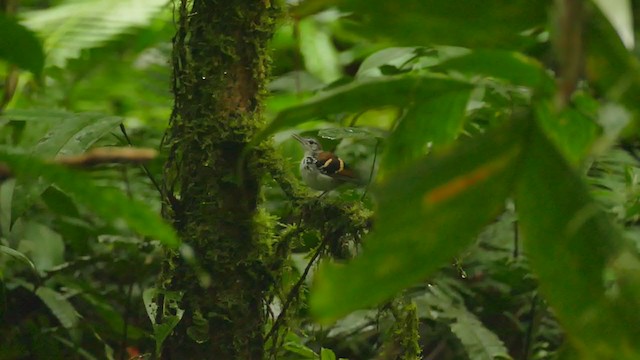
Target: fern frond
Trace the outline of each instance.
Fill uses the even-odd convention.
[[[39,34],[43,40],[45,51],[47,55],[46,65],[62,67],[66,64],[67,60],[79,57],[82,50],[99,47],[123,34],[129,33],[136,28],[143,27],[149,24],[160,12],[168,4],[168,0],[89,0],[79,1],[68,1],[60,5],[46,9],[26,12],[22,14],[24,18],[22,23]]]

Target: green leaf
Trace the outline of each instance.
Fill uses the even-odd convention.
[[[52,313],[59,321],[64,328],[69,329],[76,327],[80,319],[80,317],[73,306],[63,295],[52,289],[47,287],[39,287],[35,292],[36,294],[44,303],[48,307]]]
[[[12,236],[16,236],[18,229],[22,230],[18,236],[20,236],[20,240],[18,248],[21,252],[27,254],[34,263],[39,271],[45,272],[64,262],[64,251],[65,245],[62,236],[46,225],[38,223],[32,220],[26,220],[14,224],[12,231]]]
[[[172,291],[165,291],[154,288],[148,288],[143,293],[143,301],[149,318],[153,326],[154,332],[154,336],[156,343],[156,353],[160,353],[163,343],[182,318],[186,310],[179,308],[178,304],[182,297],[180,293]],[[158,316],[157,296],[163,295],[163,313]]]
[[[315,18],[307,18],[299,21],[299,33],[300,51],[304,59],[305,67],[310,73],[320,79],[325,83],[330,83],[340,78],[342,74],[337,51],[334,46],[326,27],[322,28]]]
[[[640,96],[640,60],[626,48],[612,26],[605,18],[601,12],[596,10],[588,19],[585,29],[586,36],[585,47],[586,58],[585,65],[586,74],[590,84],[601,93],[606,95],[609,99],[622,102],[631,109],[637,109],[637,100]]]
[[[67,1],[62,4],[44,9],[30,11],[22,13],[24,25],[40,34],[44,40],[44,44],[47,54],[47,65],[63,67],[69,59],[79,57],[82,50],[98,47],[123,34],[131,32],[133,28],[149,24],[166,4],[167,0],[97,0],[95,1]]]
[[[353,29],[366,38],[379,37],[391,40],[394,44],[410,46],[436,44],[475,47],[495,47],[506,48],[520,45],[526,40],[522,33],[530,29],[546,25],[549,1],[541,0],[495,0],[473,1],[421,0],[391,1],[382,0],[346,0],[338,2],[334,1],[340,10],[358,15],[357,19],[362,19],[362,23]],[[314,8],[316,4],[326,4],[327,0],[305,1],[304,8]]]
[[[592,0],[600,9],[604,15],[616,31],[627,48],[632,49],[634,45],[633,15],[631,1],[627,0]]]
[[[504,344],[497,335],[490,330],[471,312],[465,307],[463,302],[454,300],[436,284],[428,287],[428,291],[420,296],[413,299],[425,318],[436,320],[437,319],[444,319],[451,322],[450,328],[452,333],[460,340],[470,360],[480,360],[511,359],[509,353]],[[438,316],[433,316],[434,312]]]
[[[122,122],[122,118],[94,113],[82,113],[76,114],[58,111],[26,110],[14,110],[5,112],[1,117],[13,120],[32,121],[49,121],[55,123],[36,145],[32,148],[32,153],[44,157],[53,157],[60,155],[80,154],[84,152],[98,140],[111,131]],[[16,184],[13,203],[13,218],[17,219],[26,211],[51,184],[50,182],[42,181],[35,177],[24,179]]]
[[[537,126],[532,132],[516,186],[516,203],[528,257],[532,267],[540,282],[540,288],[569,335],[568,339],[581,355],[580,359],[637,359],[640,355],[637,326],[640,321],[636,311],[618,311],[605,294],[607,290],[604,283],[607,265],[618,251],[621,243],[619,235],[598,205],[589,197],[589,193],[582,180],[567,163]]]
[[[428,143],[436,146],[446,144],[454,140],[462,129],[465,118],[465,111],[470,95],[470,89],[465,89],[460,91],[452,92],[419,101],[407,110],[396,129],[390,136],[383,164],[386,170],[393,170],[408,164],[425,154]]]
[[[150,209],[148,205],[128,197],[120,191],[112,188],[105,188],[97,187],[89,176],[76,171],[72,171],[56,165],[45,163],[35,157],[14,152],[7,149],[0,149],[0,161],[6,163],[12,170],[18,180],[42,178],[46,181],[56,185],[65,192],[75,198],[75,200],[106,220],[115,223],[123,221],[132,229],[143,235],[158,240],[166,246],[177,247],[179,242],[172,227],[165,223],[157,213]]]
[[[517,121],[460,145],[454,150],[433,155],[414,163],[398,172],[375,189],[379,209],[374,230],[365,242],[366,246],[362,253],[345,266],[334,264],[324,264],[315,278],[315,288],[311,295],[311,311],[322,320],[332,320],[358,308],[376,304],[389,298],[400,290],[421,280],[437,269],[470,244],[474,235],[499,213],[510,190],[516,171],[516,164],[522,149],[522,139],[527,127],[528,121]]]
[[[406,76],[389,78],[360,80],[318,95],[310,99],[301,105],[289,108],[280,112],[264,131],[257,135],[254,143],[260,142],[278,130],[311,120],[341,113],[360,112],[364,110],[392,106],[400,108],[408,106],[417,101],[443,95],[447,93],[470,89],[472,85],[468,83],[442,77],[426,76]]]
[[[554,80],[547,74],[543,65],[536,60],[526,56],[519,52],[492,50],[477,50],[468,54],[450,59],[434,67],[434,69],[453,71],[460,72],[469,76],[475,76],[482,75],[504,80],[511,84],[518,86],[523,86],[549,93],[554,89]]]
[[[0,43],[0,58],[21,68],[33,72],[36,76],[40,75],[44,66],[44,53],[39,40],[33,32],[18,23],[13,19],[8,17],[2,13],[0,13]]]
[[[583,109],[570,107],[554,112],[554,105],[549,101],[538,101],[535,106],[536,117],[541,127],[568,160],[575,165],[580,164],[590,152],[592,147],[598,137],[600,130],[598,126],[592,118],[588,117]],[[575,94],[574,98],[580,97],[586,95],[580,94]],[[598,114],[591,114],[595,118]]]
[[[20,252],[9,247],[2,245],[0,245],[0,253],[10,256],[22,261],[27,264],[36,276],[39,276],[39,273],[35,265],[27,256]]]
[[[332,350],[325,348],[321,348],[320,356],[320,360],[336,360],[336,356],[335,354]]]

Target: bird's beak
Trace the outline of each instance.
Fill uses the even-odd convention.
[[[303,145],[307,144],[306,143],[306,141],[300,136],[296,134],[291,135],[299,142]]]
[[[292,134],[293,138],[297,140],[303,147],[306,150],[310,149],[310,146],[307,140],[300,136],[296,134]]]

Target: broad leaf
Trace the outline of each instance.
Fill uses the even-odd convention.
[[[640,355],[640,350],[637,325],[640,321],[636,311],[616,311],[612,301],[605,295],[608,290],[604,283],[606,266],[620,249],[620,238],[605,214],[590,198],[586,186],[540,130],[535,128],[529,140],[528,149],[524,157],[516,188],[516,203],[528,256],[532,267],[540,281],[540,287],[569,334],[569,340],[583,359],[637,359]]]
[[[73,328],[78,324],[80,317],[71,303],[60,293],[48,287],[40,287],[34,292],[45,304],[59,321],[64,328],[69,329]]]
[[[45,163],[32,156],[11,152],[6,149],[0,149],[0,161],[6,163],[18,180],[41,178],[48,182],[57,185],[61,190],[74,197],[76,201],[94,212],[105,220],[114,223],[124,221],[128,226],[142,235],[156,239],[168,246],[175,247],[179,244],[172,227],[165,223],[158,214],[153,211],[148,205],[128,197],[117,189],[97,187],[90,177],[76,171],[71,171],[56,165]]]
[[[365,241],[366,249],[348,265],[324,264],[316,277],[316,287],[311,298],[312,311],[323,320],[335,319],[357,308],[376,304],[389,298],[402,289],[423,279],[448,261],[471,242],[474,235],[503,208],[504,201],[509,194],[516,172],[516,165],[522,149],[522,140],[527,128],[528,121],[516,121],[478,138],[460,145],[457,149],[432,156],[414,163],[398,172],[375,189],[379,207],[374,232]]]
[[[547,93],[552,91],[554,87],[554,81],[546,72],[543,66],[536,60],[517,52],[503,51],[499,51],[477,50],[465,55],[449,59],[435,67],[435,69],[455,71],[471,76],[475,76],[482,75],[499,79],[506,81],[511,84],[519,86],[525,86],[535,90],[540,90]]]
[[[364,110],[391,106],[402,108],[409,106],[415,102],[449,93],[470,89],[471,84],[442,77],[426,76],[406,76],[391,78],[360,80],[318,95],[312,98],[301,105],[289,108],[280,112],[264,131],[259,134],[254,141],[256,143],[264,139],[278,130],[311,120],[341,113],[360,112]]]
[[[49,130],[33,148],[32,153],[38,156],[53,158],[58,155],[81,154],[98,140],[111,131],[122,122],[122,118],[93,113],[82,113],[76,114],[58,111],[48,112],[37,110],[15,110],[4,113],[1,117],[13,120],[32,121],[45,121],[54,123]],[[39,180],[35,177],[28,179],[23,179],[16,184],[13,207],[13,218],[17,219],[26,211],[51,184],[50,182]]]
[[[466,107],[470,94],[469,88],[460,91],[447,93],[435,97],[416,99],[415,104],[408,109],[395,130],[390,136],[383,165],[388,170],[396,169],[409,163],[424,155],[428,145],[441,145],[446,144],[454,140],[462,129]]]
[[[366,38],[379,37],[391,40],[394,44],[411,46],[436,44],[481,47],[516,47],[534,40],[526,38],[522,35],[525,31],[546,25],[548,8],[552,2],[547,0],[490,0],[478,1],[420,0],[394,1],[378,0],[346,0],[342,1],[312,0],[305,1],[301,7],[300,12],[317,9],[321,4],[334,3],[341,10],[358,15],[356,19],[361,19],[362,23],[353,29]]]
[[[40,75],[44,66],[44,53],[39,41],[33,32],[18,23],[14,20],[1,13],[0,14],[0,44],[0,58],[21,68],[30,71],[36,75]]]

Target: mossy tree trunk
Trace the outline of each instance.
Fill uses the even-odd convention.
[[[269,285],[269,275],[264,262],[267,246],[255,218],[259,195],[260,175],[250,155],[241,180],[237,176],[237,165],[243,149],[262,125],[262,104],[269,67],[267,44],[273,33],[278,9],[272,0],[181,0],[177,6],[178,30],[174,40],[173,56],[175,105],[164,143],[169,149],[164,182],[167,201],[164,214],[172,220],[182,240],[194,250],[196,264],[190,264],[178,253],[168,254],[162,274],[163,290],[182,294],[181,308],[185,310],[183,318],[165,342],[162,354],[164,359],[259,359],[263,358],[264,294]]]

